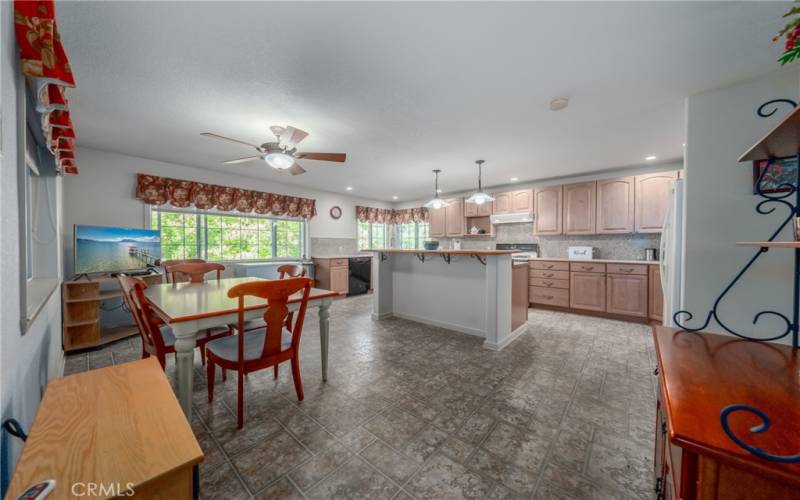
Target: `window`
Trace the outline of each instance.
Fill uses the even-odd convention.
[[[415,249],[422,248],[424,240],[428,239],[429,225],[428,223],[414,223],[398,224],[398,238],[401,249]]]
[[[387,225],[383,223],[368,223],[358,221],[358,250],[372,248],[383,248],[387,247],[387,239],[386,235],[387,231]]]
[[[211,212],[197,211],[188,211],[164,208],[153,208],[151,212],[151,228],[161,230],[161,251],[163,260],[193,258],[204,258],[210,261],[236,261],[284,259],[298,259],[306,257],[306,220],[282,219],[263,216],[219,214]]]

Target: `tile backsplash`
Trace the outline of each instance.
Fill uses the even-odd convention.
[[[462,239],[462,248],[487,249],[493,249],[496,243],[537,243],[539,247],[539,254],[543,257],[554,257],[563,258],[567,257],[567,248],[571,246],[590,246],[595,248],[595,258],[629,260],[644,259],[644,248],[659,248],[660,234],[626,234],[604,235],[582,235],[534,236],[533,231],[533,223],[496,225],[496,237],[468,237]],[[452,246],[452,239],[440,239],[443,247],[448,248]]]
[[[357,246],[357,239],[353,238],[316,238],[312,237],[310,240],[310,255],[350,255],[359,253]]]

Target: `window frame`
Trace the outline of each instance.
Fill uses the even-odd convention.
[[[202,258],[210,262],[229,263],[262,263],[279,262],[306,261],[309,257],[309,222],[307,218],[291,217],[279,217],[267,215],[238,213],[215,210],[186,209],[163,205],[159,206],[148,205],[149,209],[146,213],[145,226],[152,229],[158,229],[160,234],[162,227],[160,213],[176,213],[184,215],[195,215],[195,242],[196,258]],[[270,228],[271,239],[270,244],[272,258],[224,259],[208,259],[208,216],[234,217],[244,219],[263,219],[271,221]],[[300,223],[300,255],[296,257],[292,256],[283,256],[277,257],[277,224],[282,221],[296,222]],[[153,225],[154,217],[157,222],[157,226]],[[163,259],[163,237],[162,240],[162,261]]]
[[[359,251],[375,248],[387,248],[390,246],[389,237],[391,223],[376,223],[357,221],[357,232],[356,236],[357,242],[357,246]],[[375,226],[382,226],[383,245],[375,246]],[[362,236],[361,233],[363,226],[361,225],[366,225],[367,231],[367,240],[369,244],[366,248],[361,245]]]
[[[428,231],[429,229],[429,222],[410,222],[408,223],[396,224],[397,240],[398,248],[403,249],[422,249],[425,238],[421,237],[421,226],[428,225]],[[410,248],[403,247],[403,226],[410,226],[413,225],[414,246]]]

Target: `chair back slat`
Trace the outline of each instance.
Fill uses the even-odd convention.
[[[298,291],[303,290],[296,326],[292,330],[292,347],[298,348],[303,322],[312,284],[312,279],[303,277],[278,280],[269,280],[245,282],[231,288],[228,292],[228,297],[239,297],[239,318],[240,328],[244,327],[244,319],[245,297],[252,296],[267,300],[267,306],[263,318],[266,324],[265,342],[261,355],[261,359],[275,354],[281,351],[283,328],[289,313],[287,304],[290,297]],[[243,335],[240,335],[239,344],[239,359],[243,361]]]
[[[306,270],[304,266],[300,265],[289,264],[285,264],[278,267],[277,271],[279,274],[279,279],[283,279],[288,276],[293,278],[298,277],[302,277],[306,276]]]
[[[169,266],[169,273],[171,274],[173,282],[176,282],[176,275],[182,275],[187,277],[191,283],[203,283],[205,280],[205,276],[207,273],[216,271],[216,278],[218,281],[221,277],[221,272],[225,270],[225,266],[218,263],[182,263]]]
[[[118,278],[123,292],[123,296],[133,316],[141,335],[143,341],[159,350],[164,350],[164,344],[158,322],[155,315],[144,296],[144,291],[148,286],[143,280],[121,274]]]
[[[173,266],[178,264],[191,263],[203,263],[207,262],[203,259],[171,259],[161,261],[161,265],[163,269],[166,283],[167,282],[168,284],[171,280],[171,275],[170,271]]]

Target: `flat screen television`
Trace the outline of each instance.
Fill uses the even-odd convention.
[[[160,234],[159,230],[118,227],[111,227],[80,225],[75,225],[74,233],[75,265],[75,274],[104,273],[110,273],[145,269],[149,266],[157,265],[160,258]]]

